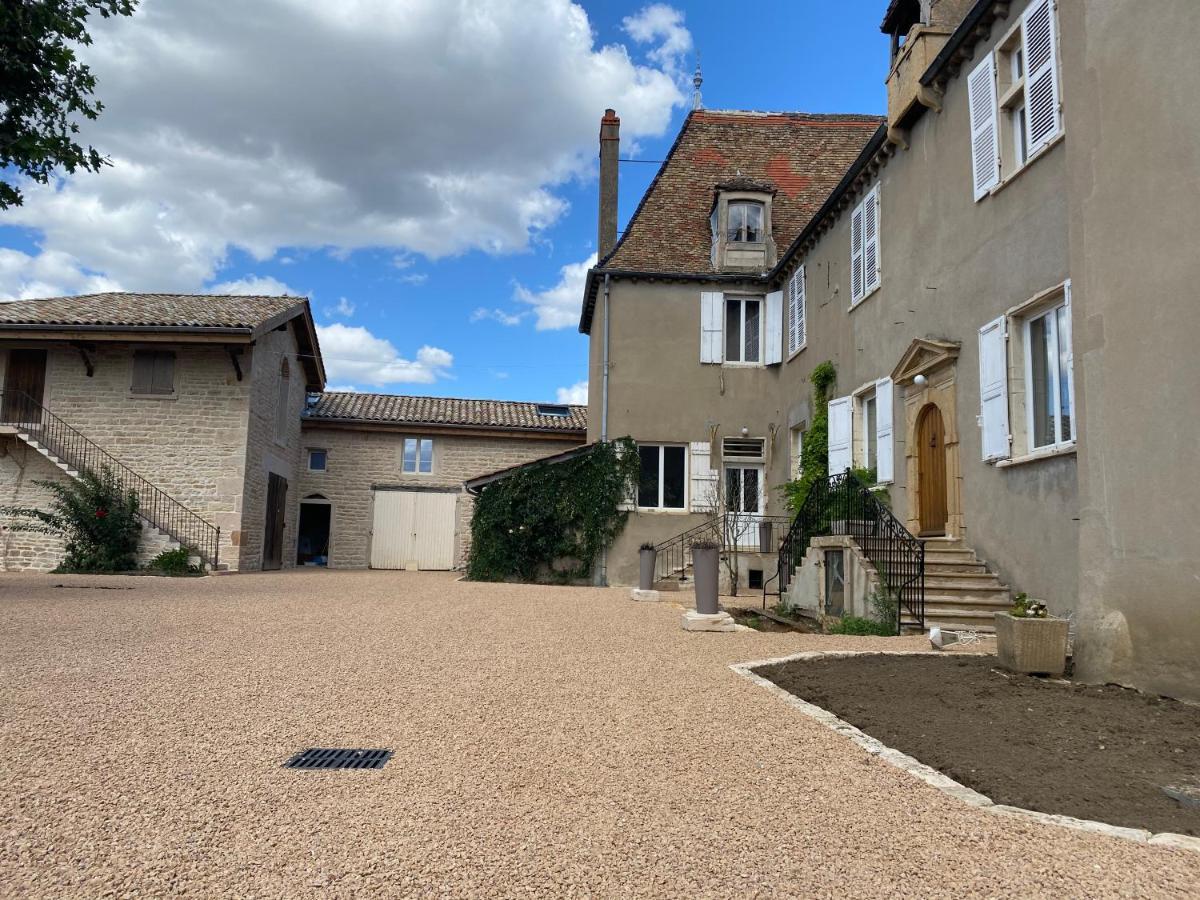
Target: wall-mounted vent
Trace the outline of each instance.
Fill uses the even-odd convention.
[[[764,454],[764,439],[757,438],[727,437],[722,440],[722,458],[727,461],[762,461]]]
[[[545,416],[560,417],[565,418],[570,416],[570,410],[567,405],[551,404],[537,404],[536,409],[538,415]]]

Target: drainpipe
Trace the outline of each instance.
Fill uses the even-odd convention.
[[[608,411],[609,369],[610,307],[609,301],[610,283],[610,277],[607,272],[604,277],[603,298],[602,381],[601,426],[600,440],[606,442],[608,439]],[[608,587],[607,570],[608,546],[606,543],[602,550],[601,561],[600,586]]]

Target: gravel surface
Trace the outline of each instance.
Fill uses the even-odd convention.
[[[633,603],[624,590],[467,584],[445,574],[304,572],[189,580],[0,575],[0,887],[1,896],[423,896],[1196,896],[1200,855],[1003,818],[974,810],[883,763],[733,673],[727,664],[812,649],[928,647],[921,637],[879,639],[767,633],[693,634],[682,632],[675,603]],[[280,764],[306,746],[391,747],[397,755],[380,771],[296,772]]]

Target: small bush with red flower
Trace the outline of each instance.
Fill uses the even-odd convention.
[[[78,478],[65,481],[34,481],[52,494],[49,510],[23,507],[7,507],[0,510],[5,519],[4,525],[8,530],[60,535],[65,540],[65,556],[56,571],[94,573],[130,571],[137,568],[136,557],[141,529],[138,499],[135,493],[123,491],[111,470],[104,468],[98,473],[83,471]]]

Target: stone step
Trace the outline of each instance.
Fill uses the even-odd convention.
[[[927,606],[925,616],[925,629],[936,625],[943,628],[954,629],[964,628],[982,632],[994,632],[994,613],[990,611],[963,609],[944,608],[933,610]]]
[[[949,574],[933,574],[926,572],[925,585],[926,593],[948,593],[962,591],[1007,592],[1009,588],[1001,583],[995,575],[987,572],[976,574],[967,573]]]
[[[987,591],[977,589],[961,590],[931,589],[927,586],[925,593],[926,604],[985,606],[1008,607],[1011,603],[1011,596],[1007,587],[1001,590]]]
[[[926,562],[972,563],[979,562],[974,550],[970,549],[931,549],[927,547],[925,551],[925,558]]]
[[[926,560],[925,569],[927,577],[931,575],[958,574],[991,574],[985,565],[979,561],[963,562],[943,562]]]

